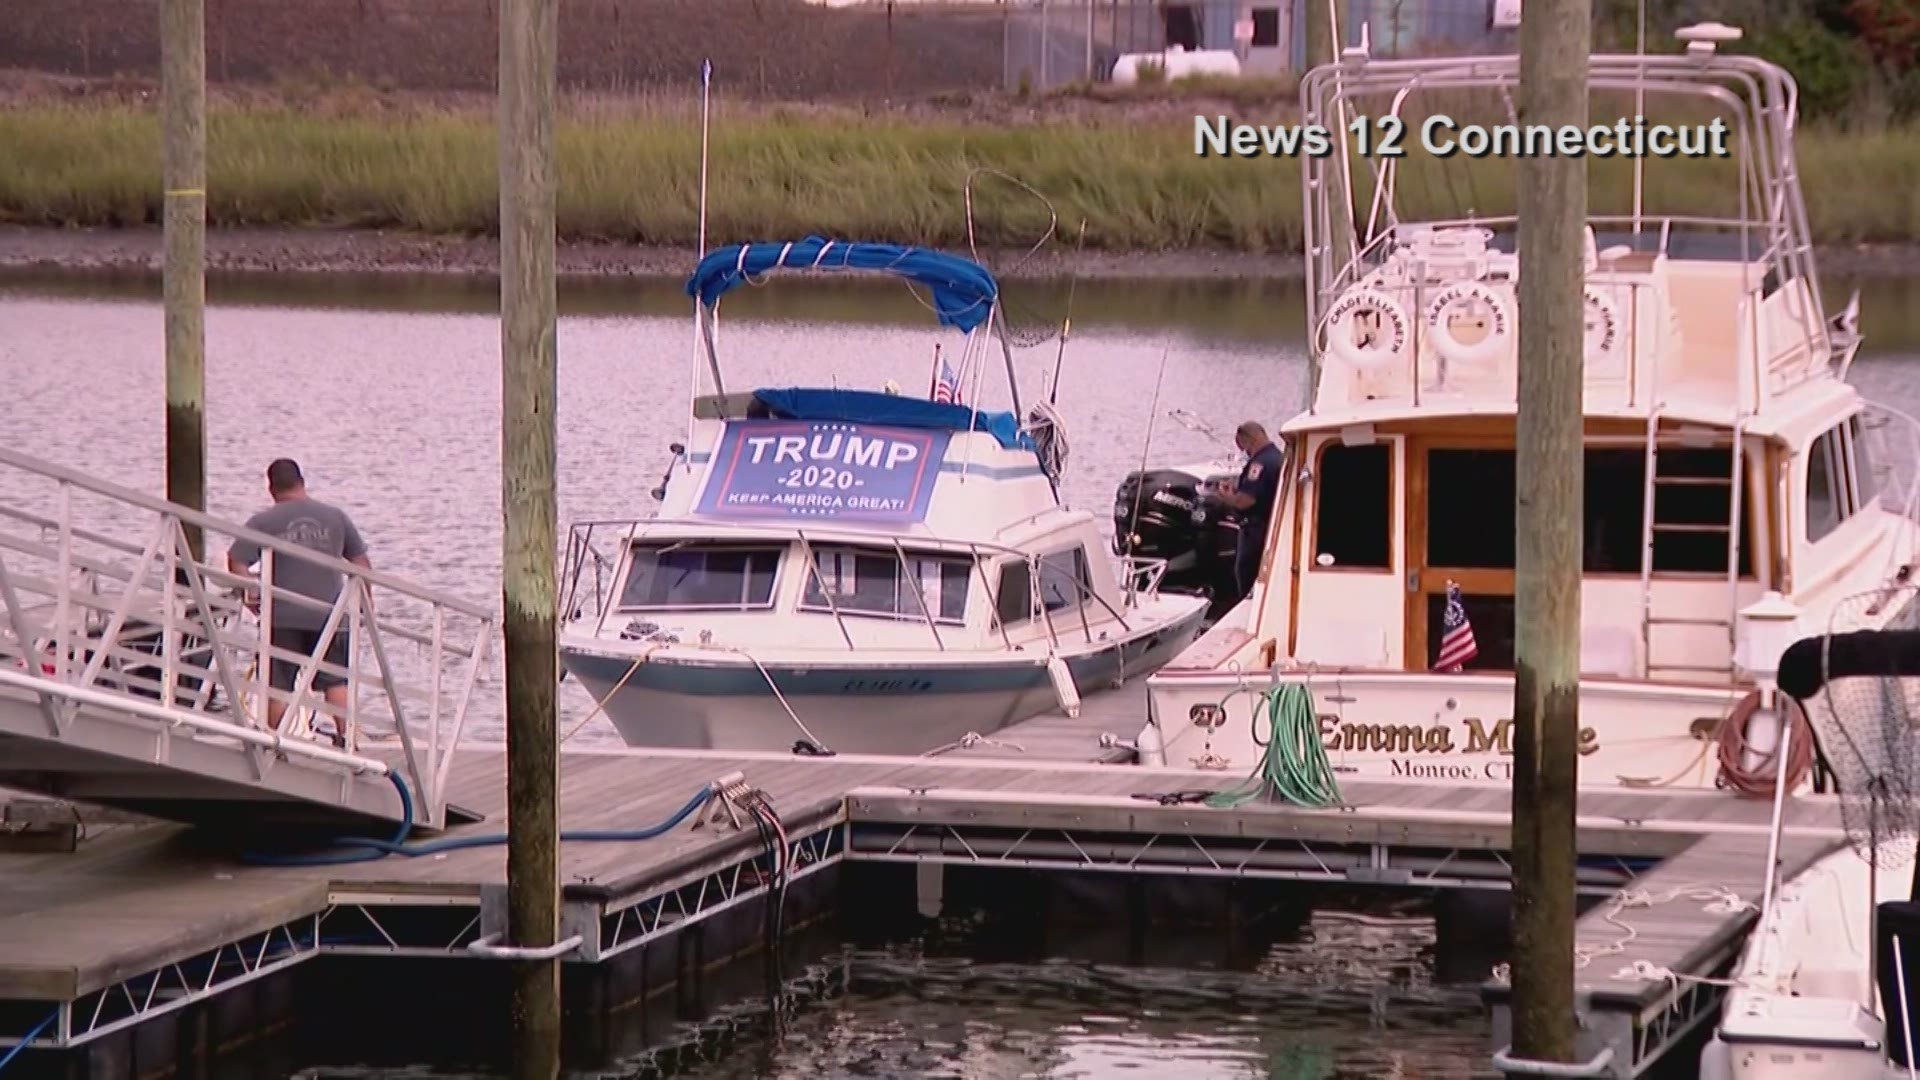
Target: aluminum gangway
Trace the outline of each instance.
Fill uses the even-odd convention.
[[[494,611],[0,446],[0,786],[205,826],[359,828],[409,817],[414,828],[437,829],[448,823],[445,786],[475,687],[484,676],[498,621]],[[307,655],[274,646],[269,628],[297,607],[326,619],[326,629],[349,634],[344,664],[334,663],[320,646]],[[329,606],[270,583],[290,559],[322,566],[341,575],[339,598]],[[233,572],[227,553],[242,538],[259,546],[255,577]],[[345,703],[336,709],[314,685],[317,675],[345,679]],[[294,673],[288,689],[272,685],[273,660]],[[269,701],[285,710],[276,728]]]

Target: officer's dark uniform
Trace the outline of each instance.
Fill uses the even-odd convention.
[[[1254,498],[1252,505],[1240,512],[1240,529],[1236,554],[1235,575],[1239,594],[1243,598],[1251,591],[1257,575],[1261,553],[1264,548],[1277,492],[1283,460],[1282,450],[1276,442],[1270,442],[1250,456],[1241,474],[1237,485],[1239,491]]]

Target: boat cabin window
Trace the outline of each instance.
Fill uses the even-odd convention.
[[[922,620],[930,616],[939,623],[963,624],[972,570],[970,558],[906,552],[904,558],[893,550],[817,545],[813,548],[816,573],[809,573],[800,604],[802,610]]]
[[[1515,462],[1513,450],[1436,448],[1428,451],[1427,566],[1506,570],[1514,568],[1516,555]],[[1659,574],[1726,573],[1732,506],[1732,454],[1728,447],[1660,446],[1656,456],[1652,571]],[[1647,460],[1644,448],[1589,446],[1584,453],[1583,573],[1641,573],[1646,507]],[[1751,575],[1752,541],[1747,501],[1740,521],[1739,573]]]
[[[1867,427],[1858,414],[1848,420],[1849,438],[1853,461],[1852,470],[1856,495],[1855,508],[1865,508],[1874,504],[1880,495],[1881,474],[1874,448],[1867,433]]]
[[[1514,503],[1514,452],[1510,449],[1476,449],[1434,448],[1427,453],[1427,565],[1439,567],[1512,569],[1515,556]]]
[[[1845,461],[1841,441],[1841,428],[1835,427],[1817,437],[1809,449],[1806,491],[1807,517],[1807,537],[1809,541],[1818,541],[1837,529],[1851,511],[1845,492]]]
[[[1042,555],[1039,560],[1040,574],[1038,592],[1039,608],[1035,606],[1035,590],[1028,563],[1023,560],[1009,561],[1002,566],[996,590],[996,618],[999,625],[1008,626],[1034,618],[1041,610],[1052,612],[1080,605],[1093,597],[1084,546],[1076,546]]]
[[[725,545],[686,542],[634,544],[620,600],[621,611],[754,609],[771,607],[776,574],[784,546]]]
[[[1807,537],[1809,541],[1818,541],[1836,530],[1841,524],[1860,510],[1872,506],[1879,496],[1880,475],[1866,426],[1857,414],[1818,436],[1808,451],[1806,500],[1807,504]]]
[[[1317,506],[1314,519],[1316,567],[1384,569],[1391,567],[1392,469],[1391,447],[1386,443],[1352,446],[1336,443],[1323,448],[1315,478]]]

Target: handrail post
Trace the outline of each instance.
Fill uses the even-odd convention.
[[[1059,640],[1051,615],[1051,610],[1046,606],[1041,576],[1041,564],[1038,554],[1030,554],[1026,556],[1029,568],[1029,589],[1030,617],[1033,608],[1037,608],[1040,613],[1047,632],[1051,650],[1058,650]]]
[[[71,485],[63,480],[58,485],[58,507],[57,574],[60,592],[56,599],[54,672],[56,681],[65,682],[67,677],[68,655],[74,644],[71,623],[73,615],[69,594],[72,589],[72,522]]]
[[[969,542],[968,546],[974,570],[978,573],[989,603],[989,617],[1001,636],[1004,646],[1011,649],[1012,645],[1004,622],[999,616],[997,589],[989,579],[977,543]]]
[[[171,515],[163,512],[157,533],[168,540],[164,545],[161,642],[162,656],[161,670],[162,678],[161,703],[164,708],[172,708],[179,675],[179,645],[178,610],[181,600],[179,585],[178,551],[171,538],[176,527]],[[229,702],[230,709],[244,720],[240,702]]]
[[[257,614],[259,639],[255,668],[257,695],[257,706],[261,711],[257,726],[278,731],[270,722],[273,689],[269,675],[274,660],[271,642],[271,631],[274,614],[273,592],[274,568],[277,553],[270,548],[263,548],[261,554],[261,567],[258,581],[259,605]]]
[[[432,773],[436,773],[441,751],[440,727],[443,721],[441,703],[444,661],[445,608],[436,602],[433,606],[433,622],[430,660],[431,666],[430,677],[427,762],[430,771],[427,795],[438,804],[440,792],[433,790]]]
[[[377,623],[368,617],[366,610],[368,599],[364,584],[356,579],[350,579],[343,583],[346,591],[353,592],[347,661],[348,701],[344,715],[337,718],[338,730],[344,748],[350,749],[357,745],[360,732],[359,707],[362,686],[360,677],[361,669],[359,658],[364,640],[363,636],[370,628],[375,635],[379,632]]]
[[[847,646],[850,651],[855,649],[854,642],[834,599],[832,592],[828,587],[814,557],[812,548],[804,530],[796,530],[796,534],[801,544],[803,557],[811,575],[817,582]],[[802,598],[804,602],[804,587]]]
[[[921,589],[918,575],[914,573],[908,563],[904,549],[896,537],[892,545],[899,563],[902,585],[910,584],[913,594],[940,651],[945,651],[945,646]]]

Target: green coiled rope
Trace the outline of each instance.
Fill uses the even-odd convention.
[[[1262,692],[1252,712],[1251,725],[1254,742],[1264,749],[1255,771],[1238,787],[1214,794],[1205,800],[1207,805],[1219,808],[1237,807],[1266,794],[1299,806],[1321,808],[1339,805],[1342,801],[1335,775],[1327,757],[1311,695],[1305,686],[1297,683],[1279,683]],[[1260,729],[1264,718],[1268,736],[1263,740]]]

